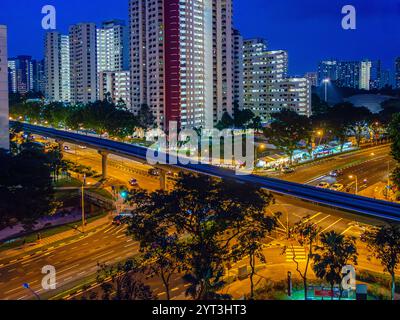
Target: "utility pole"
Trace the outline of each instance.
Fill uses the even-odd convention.
[[[86,175],[84,174],[82,186],[81,191],[81,198],[82,216],[82,233],[85,233],[85,204],[84,199],[85,201],[84,194],[84,190],[86,182]]]

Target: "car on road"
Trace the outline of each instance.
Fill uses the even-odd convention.
[[[82,145],[80,145],[79,148],[82,149],[87,149],[87,147]]]
[[[327,189],[331,186],[330,185],[328,182],[324,181],[320,182],[317,186],[318,188]]]
[[[130,180],[129,181],[129,185],[133,187],[137,187],[139,185],[137,179],[133,178]]]
[[[333,170],[328,174],[332,177],[338,177],[343,175],[343,170]]]
[[[70,149],[70,147],[68,146],[64,146],[64,150],[67,151],[71,150]]]
[[[281,171],[282,173],[286,174],[293,173],[295,171],[294,168],[288,167],[283,167]]]
[[[336,183],[332,185],[329,189],[335,191],[342,191],[344,189],[344,185],[342,184]]]
[[[126,214],[122,213],[113,218],[112,225],[121,225],[129,221],[127,220],[132,217],[132,214]]]
[[[153,169],[149,169],[148,173],[150,174],[148,175],[155,176],[159,176],[160,174],[160,170],[159,170],[155,168],[151,168]]]

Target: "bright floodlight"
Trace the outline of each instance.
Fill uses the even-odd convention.
[[[330,82],[330,79],[328,78],[324,79],[323,82],[327,84],[328,83]]]

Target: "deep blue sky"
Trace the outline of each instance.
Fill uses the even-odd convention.
[[[234,0],[234,16],[235,24],[245,37],[263,37],[268,40],[270,49],[285,49],[289,51],[290,71],[293,75],[315,70],[319,60],[332,57],[340,59],[360,59],[365,58],[376,59],[381,58],[387,68],[392,68],[395,56],[400,56],[400,0]],[[41,28],[41,9],[43,5],[50,4],[55,6],[57,10],[57,29],[63,32],[67,32],[69,24],[85,21],[100,23],[103,19],[116,18],[128,19],[128,0],[0,0],[0,24],[6,24],[9,28],[9,48],[10,56],[20,54],[28,54],[38,58],[42,57],[44,32]],[[344,31],[341,27],[341,8],[347,4],[353,4],[357,10],[357,30]]]

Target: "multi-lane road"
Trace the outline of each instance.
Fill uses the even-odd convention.
[[[72,287],[94,275],[98,269],[98,262],[109,263],[120,261],[138,254],[138,245],[129,237],[125,235],[124,228],[109,224],[87,237],[67,240],[56,247],[51,245],[34,251],[26,251],[18,257],[6,258],[0,258],[0,299],[33,299],[32,293],[21,286],[24,283],[29,283],[34,291],[47,298],[56,296],[61,292]],[[340,156],[312,165],[300,167],[294,174],[285,176],[285,178],[293,181],[313,183],[323,178],[329,171],[343,167],[347,164],[353,164],[344,172],[358,173],[362,179],[362,172],[368,172],[370,181],[376,176],[379,181],[386,173],[386,159],[390,160],[389,147],[385,146]],[[336,215],[327,210],[316,211],[309,208],[307,204],[302,205],[278,196],[277,203],[269,208],[271,213],[278,211],[282,213],[279,223],[279,230],[265,241],[266,243],[282,238],[287,231],[287,225],[291,225],[308,215],[311,221],[320,227],[321,232],[334,230],[340,233],[357,237],[369,226],[355,222],[352,217]],[[113,155],[110,159],[109,175],[125,183],[134,176],[142,187],[151,190],[159,189],[159,180],[146,174],[148,167]],[[89,165],[99,171],[101,167],[101,159],[95,150],[77,148],[70,144],[70,150],[65,151],[65,158],[72,160],[76,160],[85,165]],[[57,272],[57,290],[46,292],[40,284],[44,275],[40,272],[45,265],[53,265]],[[172,281],[172,295],[176,297],[182,294],[186,289],[181,277],[177,276]],[[165,293],[160,281],[155,278],[148,282],[159,299],[165,298]],[[267,256],[273,252],[266,250],[267,257],[273,260],[282,258]]]
[[[368,187],[380,182],[387,182],[390,170],[396,163],[390,155],[390,145],[385,145],[341,155],[321,161],[317,163],[310,164],[298,167],[294,173],[279,176],[285,180],[313,185],[315,186],[324,181],[330,184],[338,183],[344,185],[344,191],[355,193],[356,189],[355,177],[357,177],[358,187],[358,191],[362,191]],[[328,174],[332,171],[338,169],[342,169],[342,175],[337,177],[332,177]]]

